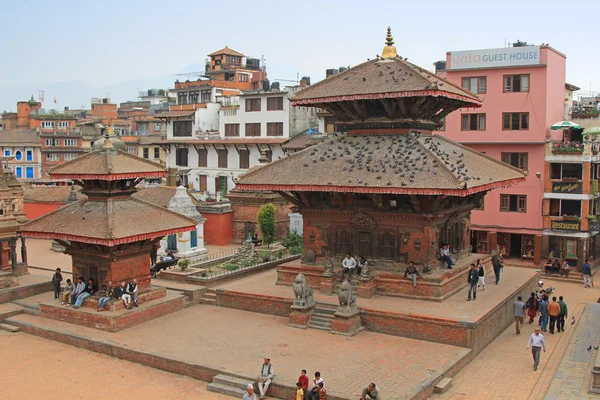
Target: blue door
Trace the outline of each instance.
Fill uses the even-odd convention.
[[[31,179],[35,178],[34,177],[34,167],[26,167],[26,178]]]
[[[195,230],[190,232],[191,240],[190,238],[191,244],[191,248],[196,248],[198,245],[198,240],[197,231]]]
[[[167,240],[167,246],[168,250],[175,251],[177,250],[177,236],[174,234],[170,235],[168,235]]]

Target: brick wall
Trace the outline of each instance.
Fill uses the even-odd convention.
[[[204,240],[206,244],[221,246],[229,244],[232,242],[233,234],[233,212],[228,212],[219,214],[203,213],[203,215],[206,219],[204,226]]]
[[[1,304],[28,297],[43,293],[48,292],[53,290],[53,283],[49,280],[48,282],[20,287],[14,287],[0,290],[0,304]]]
[[[293,300],[271,296],[260,295],[217,289],[217,304],[220,306],[241,310],[285,317],[289,317]]]

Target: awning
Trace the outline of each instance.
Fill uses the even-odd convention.
[[[580,125],[570,121],[561,121],[552,125],[551,128],[553,130],[557,130],[576,129],[581,129]]]

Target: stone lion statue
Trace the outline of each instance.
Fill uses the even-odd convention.
[[[314,293],[313,288],[308,285],[307,284],[305,276],[300,272],[296,277],[293,283],[294,299],[294,305],[305,306],[314,303]]]
[[[352,293],[352,289],[351,284],[347,281],[349,280],[345,280],[340,286],[338,293],[339,304],[339,308],[342,310],[349,311],[356,306],[356,296]]]

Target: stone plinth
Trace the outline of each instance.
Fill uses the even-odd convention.
[[[146,302],[162,298],[166,296],[166,288],[162,287],[152,287],[149,291],[143,292],[138,294],[138,304],[140,305]],[[122,300],[113,297],[110,301],[106,303],[105,308],[106,311],[116,311],[121,310],[126,308]],[[87,308],[98,309],[98,301],[102,295],[102,291],[98,291],[95,295],[88,298],[83,301],[82,306]]]
[[[349,311],[341,311],[339,310],[334,314],[335,318],[332,322],[332,332],[338,334],[350,336],[354,335],[362,330],[362,328],[359,310],[355,307]]]
[[[289,316],[289,320],[288,325],[297,328],[306,329],[314,311],[314,302],[312,305],[304,307],[293,305],[291,308],[292,310]]]
[[[320,285],[320,290],[322,294],[331,295],[333,294],[334,288],[336,282],[338,277],[335,275],[327,275],[325,274],[321,276]]]
[[[374,296],[376,292],[376,282],[374,277],[363,277],[361,276],[358,283],[357,292],[358,297],[369,298]]]

